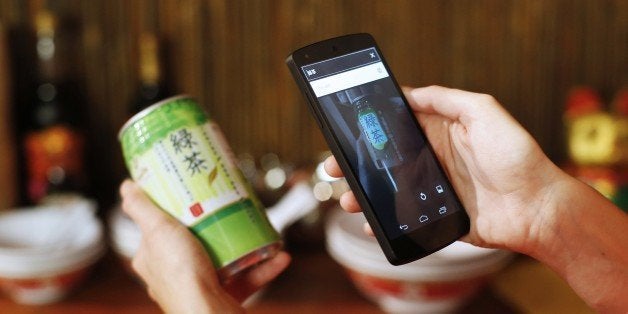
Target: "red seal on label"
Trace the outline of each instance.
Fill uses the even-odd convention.
[[[189,208],[191,212],[194,217],[198,217],[203,213],[203,209],[201,205],[198,203],[196,203]]]

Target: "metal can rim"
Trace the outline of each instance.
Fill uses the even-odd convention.
[[[178,95],[172,96],[159,101],[143,109],[134,115],[129,119],[125,122],[118,133],[118,141],[122,142],[122,137],[124,133],[132,124],[145,117],[151,112],[159,107],[164,105],[175,100],[184,99],[194,99],[190,95],[184,94],[180,94]]]

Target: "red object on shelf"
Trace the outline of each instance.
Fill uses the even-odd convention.
[[[613,102],[612,106],[613,110],[617,115],[624,116],[628,116],[628,87],[626,87],[619,91],[618,91]]]
[[[565,110],[565,115],[569,120],[583,115],[593,113],[602,110],[602,101],[598,93],[593,89],[589,87],[575,87],[568,93]]]

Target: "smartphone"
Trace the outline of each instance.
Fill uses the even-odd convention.
[[[469,219],[463,207],[425,135],[394,78],[380,50],[371,35],[362,33],[343,36],[318,42],[296,50],[285,60],[297,84],[306,97],[309,107],[362,209],[388,261],[394,265],[400,265],[419,259],[443,248],[469,232]]]

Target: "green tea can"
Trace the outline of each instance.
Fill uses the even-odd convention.
[[[234,156],[217,124],[207,115],[193,99],[187,96],[176,96],[159,102],[139,112],[124,124],[118,135],[126,165],[134,181],[139,184],[158,206],[184,224],[199,238],[211,257],[220,277],[224,280],[245,269],[273,256],[281,249],[282,243],[278,234],[271,225],[259,200],[237,166]]]

